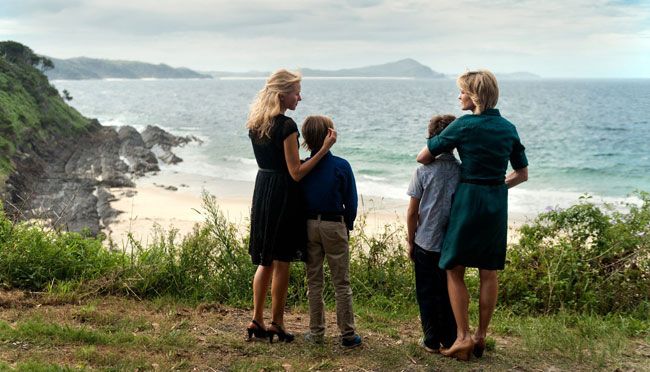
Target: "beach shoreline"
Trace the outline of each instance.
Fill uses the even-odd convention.
[[[204,221],[203,208],[203,194],[207,193],[215,197],[217,205],[228,221],[234,224],[241,234],[245,234],[248,228],[252,195],[254,186],[254,182],[226,180],[215,177],[186,173],[172,167],[165,167],[159,172],[135,179],[136,188],[113,188],[109,190],[116,198],[111,203],[111,207],[121,212],[105,229],[105,233],[116,247],[121,248],[129,247],[131,238],[146,247],[155,237],[157,232],[175,230],[179,239],[190,233],[195,225]],[[370,236],[380,234],[386,225],[402,226],[406,232],[406,219],[407,199],[393,199],[369,195],[359,195],[358,216],[365,216],[364,232]],[[517,228],[527,221],[528,217],[518,214],[511,214],[509,221],[509,242],[516,237]]]

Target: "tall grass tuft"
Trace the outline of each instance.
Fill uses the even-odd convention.
[[[44,230],[40,227],[24,223],[14,223],[5,216],[4,212],[0,209],[0,282],[7,286],[39,291],[54,283],[72,280],[83,281],[102,276],[122,266],[125,262],[123,255],[118,255],[104,249],[101,240],[76,233],[62,233]]]
[[[415,287],[413,267],[406,253],[406,234],[404,226],[396,224],[386,224],[382,230],[370,235],[366,224],[366,214],[360,216],[355,230],[352,235],[350,243],[351,257],[350,268],[351,284],[356,301],[368,305],[374,305],[384,310],[397,311],[405,306],[412,306],[415,302]]]
[[[119,279],[124,283],[120,287],[130,293],[144,297],[152,297],[166,295],[196,301],[215,301],[239,305],[250,302],[252,297],[251,282],[255,268],[250,262],[245,238],[240,235],[235,225],[227,221],[213,196],[203,193],[203,210],[198,212],[204,215],[204,223],[195,225],[193,230],[179,241],[176,230],[165,231],[157,227],[155,232],[153,242],[145,248],[138,242],[131,241],[134,248],[127,268]]]

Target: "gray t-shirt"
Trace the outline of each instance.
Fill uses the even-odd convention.
[[[407,193],[410,196],[420,200],[418,225],[415,234],[415,243],[423,249],[430,251],[439,252],[441,249],[449,218],[452,198],[460,178],[460,162],[450,153],[442,153],[432,163],[420,166],[416,170],[409,185]]]

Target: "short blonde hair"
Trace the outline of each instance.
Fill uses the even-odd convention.
[[[478,113],[483,113],[486,109],[495,108],[498,101],[499,93],[498,83],[495,76],[489,70],[479,70],[477,71],[468,71],[460,75],[457,79],[457,84],[459,88],[467,93],[477,109]]]
[[[280,95],[289,94],[295,89],[296,84],[301,81],[301,73],[289,71],[284,69],[280,69],[272,74],[267,80],[264,88],[259,91],[251,105],[246,127],[260,138],[266,137],[269,138],[273,122],[273,118],[282,112],[282,107],[280,99]]]
[[[329,117],[318,115],[314,115],[312,116],[308,116],[304,121],[301,128],[303,139],[303,146],[307,149],[313,151],[321,148],[328,133],[328,129],[334,129],[334,123]]]

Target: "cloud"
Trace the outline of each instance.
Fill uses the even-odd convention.
[[[182,2],[167,0],[79,0],[71,1],[3,0],[0,6],[0,31],[52,56],[68,57],[78,55],[104,57],[108,54],[121,59],[139,59],[165,61],[186,59],[185,65],[203,68],[207,65],[244,69],[269,69],[282,60],[295,61],[297,65],[323,68],[350,67],[413,56],[426,64],[477,61],[505,66],[518,66],[522,69],[539,66],[542,74],[562,72],[562,65],[550,65],[548,61],[560,59],[584,66],[594,57],[607,59],[611,65],[626,63],[618,55],[637,55],[646,49],[650,25],[650,6],[647,2],[598,0],[540,1],[499,0],[489,3],[473,0],[306,0],[264,1],[186,0]]]
[[[52,13],[58,13],[66,9],[77,7],[81,4],[82,0],[51,0],[47,1],[37,0],[3,0],[0,4],[0,18],[6,18],[38,15]]]

